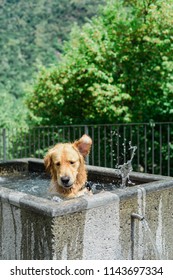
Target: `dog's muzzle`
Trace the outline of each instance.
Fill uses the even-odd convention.
[[[72,185],[71,180],[70,182],[70,177],[68,176],[62,176],[61,179],[62,186],[66,188],[70,188]]]

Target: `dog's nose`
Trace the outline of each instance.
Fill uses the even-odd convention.
[[[69,181],[70,181],[70,177],[68,176],[63,176],[62,175],[61,180],[63,184],[64,185],[68,185]]]

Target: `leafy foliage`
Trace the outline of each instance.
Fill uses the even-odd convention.
[[[27,110],[26,105],[23,101],[24,94],[32,84],[35,77],[41,66],[47,66],[60,60],[63,42],[68,39],[71,27],[76,21],[80,26],[89,18],[96,14],[99,6],[105,0],[79,0],[50,0],[52,1],[40,0],[36,1],[32,0],[28,1],[22,0],[7,0],[5,1],[0,1],[0,53],[1,57],[0,78],[0,97],[2,101],[0,103],[0,127],[10,128],[15,127],[25,127],[27,122]]]
[[[16,96],[19,97],[24,94],[25,86],[26,83],[31,83],[33,78],[33,74],[37,72],[40,65],[48,66],[49,64],[54,63],[59,59],[62,51],[62,45],[63,41],[68,39],[69,33],[74,22],[78,22],[79,25],[84,23],[87,16],[89,18],[97,12],[99,2],[101,3],[104,1],[99,1],[83,0],[79,1],[75,0],[53,0],[49,1],[43,0],[33,1],[18,0],[12,1],[8,0],[6,1],[0,1],[0,35],[1,39],[0,44],[1,54],[0,85],[0,89]]]
[[[0,129],[3,128],[11,129],[12,130],[16,128],[16,123],[18,127],[21,127],[26,128],[27,126],[26,122],[27,114],[27,110],[24,105],[24,101],[22,99],[20,100],[17,99],[13,96],[9,94],[5,93],[1,93],[1,97],[0,116]]]
[[[173,97],[173,89],[172,85],[173,73],[172,56],[173,58],[173,4],[172,0],[167,1],[159,0],[152,1],[148,0],[114,1],[108,0],[99,17],[94,18],[81,28],[75,27],[71,34],[70,41],[64,46],[65,53],[61,61],[58,65],[48,69],[43,69],[28,100],[28,104],[30,109],[37,118],[37,123],[45,124],[74,123],[95,123],[100,122],[105,123],[135,121],[149,121],[150,119],[163,121],[168,119],[173,121]]]

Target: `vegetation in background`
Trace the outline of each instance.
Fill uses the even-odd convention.
[[[152,120],[157,121],[173,121],[173,27],[173,4],[172,0],[165,1],[161,0],[146,0],[116,1],[108,0],[99,17],[95,17],[81,28],[77,27],[73,28],[69,42],[65,44],[63,57],[57,66],[43,69],[34,87],[33,91],[28,98],[28,106],[34,117],[35,124],[49,125],[78,123],[101,123],[134,122],[140,122]]]
[[[143,147],[147,146],[148,171],[152,172],[153,164],[150,155],[155,152],[156,158],[154,165],[155,170],[159,171],[159,157],[163,158],[164,171],[167,167],[165,161],[173,148],[170,142],[172,135],[169,126],[163,132],[163,138],[159,127],[154,128],[154,121],[173,121],[173,7],[173,0],[109,0],[105,1],[89,0],[40,0],[36,1],[14,0],[0,1],[1,62],[0,77],[0,127],[10,128],[11,132],[8,142],[11,157],[16,146],[16,153],[19,157],[26,156],[26,147],[32,157],[31,149],[36,147],[36,156],[43,157],[48,145],[53,145],[55,141],[65,139],[60,130],[54,131],[51,136],[48,127],[46,134],[41,132],[40,127],[37,134],[34,128],[23,132],[22,129],[31,124],[42,125],[104,123],[131,122],[150,122],[151,130],[155,129],[157,137],[152,138],[150,132],[146,140],[146,135],[140,136],[137,129],[135,134],[140,140],[140,160],[136,168],[145,166],[145,152]],[[95,151],[99,150],[101,160],[108,154],[112,155],[112,144],[108,143],[104,152],[102,146],[106,135],[111,138],[111,130],[105,134],[105,130],[99,130],[94,137],[96,147]],[[98,4],[107,3],[98,16],[86,22],[85,17],[90,18],[97,12]],[[27,100],[28,112],[23,104],[26,92],[28,92]],[[42,69],[33,87],[33,80],[40,68]],[[72,31],[69,40],[69,33],[74,22],[78,22]],[[157,148],[161,146],[161,152],[158,157]],[[27,113],[31,115],[28,123]],[[126,131],[126,137],[128,140],[130,136]],[[11,128],[20,128],[13,132]]]
[[[20,100],[17,99],[12,95],[5,93],[1,93],[0,96],[0,129],[2,128],[15,129],[16,127],[27,128],[27,125],[25,117],[23,117],[27,115],[27,110],[22,99]]]
[[[53,0],[49,1],[45,0],[7,0],[5,1],[0,1],[0,54],[1,58],[0,77],[0,96],[1,100],[6,99],[6,101],[0,102],[0,127],[10,127],[15,124],[17,126],[21,125],[21,117],[26,124],[26,109],[23,103],[23,98],[28,87],[28,85],[32,85],[34,78],[42,65],[47,67],[51,64],[56,64],[61,57],[63,41],[68,40],[71,28],[76,21],[80,26],[89,18],[96,14],[99,6],[105,0]]]

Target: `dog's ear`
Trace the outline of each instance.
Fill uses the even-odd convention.
[[[89,154],[92,143],[92,140],[88,135],[84,134],[78,141],[75,141],[73,145],[74,145],[74,147],[78,149],[81,154],[85,157],[88,153]]]
[[[50,172],[51,170],[52,160],[50,151],[49,151],[44,158],[44,163],[46,170],[46,171]]]

